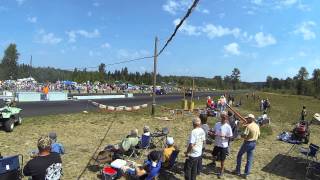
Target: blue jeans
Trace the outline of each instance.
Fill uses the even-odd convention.
[[[256,141],[245,141],[242,145],[238,153],[237,157],[237,161],[236,172],[239,173],[241,172],[241,165],[242,157],[244,153],[247,153],[247,160],[245,168],[245,174],[248,175],[250,174],[250,172],[253,162],[254,151],[256,146]]]

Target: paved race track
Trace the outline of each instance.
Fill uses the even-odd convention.
[[[70,101],[40,102],[17,103],[18,107],[23,109],[22,114],[25,117],[36,116],[57,114],[72,113],[80,112],[86,110],[94,110],[98,109],[91,104],[91,103],[86,100],[81,100],[77,101],[71,100]],[[131,106],[138,105],[147,104],[151,105],[152,101],[152,97],[148,95],[144,95],[142,96],[137,96],[132,98],[118,99],[109,99],[93,100],[99,103],[112,106]],[[175,102],[180,101],[183,97],[182,95],[175,94],[171,95],[167,95],[157,96],[156,99],[157,104],[162,104]],[[205,93],[196,93],[195,98],[199,97],[202,98],[209,96],[214,96],[221,95],[221,92],[213,92],[209,93],[207,92]],[[241,92],[236,92],[239,93]]]

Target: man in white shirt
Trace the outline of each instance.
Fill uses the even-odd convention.
[[[187,150],[185,154],[187,158],[185,162],[185,168],[184,166],[185,174],[185,179],[188,180],[196,180],[197,172],[198,161],[201,159],[203,146],[205,139],[205,133],[203,129],[201,127],[201,122],[200,118],[196,118],[192,120],[194,129],[192,131],[188,141],[188,145]]]
[[[224,111],[223,111],[220,116],[221,116],[221,122],[217,122],[215,125],[215,126],[209,133],[210,136],[214,136],[215,138],[215,145],[212,153],[214,160],[214,165],[216,160],[221,162],[221,169],[219,175],[218,173],[218,178],[222,177],[223,176],[224,168],[224,160],[225,162],[227,151],[228,153],[229,140],[233,135],[231,126],[227,123],[228,119],[228,116],[226,112]]]

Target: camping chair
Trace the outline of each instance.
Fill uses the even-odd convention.
[[[152,144],[156,146],[159,145],[161,145],[161,147],[165,147],[166,143],[166,140],[169,133],[169,129],[165,127],[166,128],[162,128],[161,132],[159,129],[156,129],[157,131],[151,134],[152,139],[150,140],[152,140]]]
[[[320,179],[320,163],[318,162],[314,163],[312,163],[305,169],[307,169],[306,173],[305,177],[306,175],[306,179],[309,179],[310,176],[312,176],[312,179],[316,179],[314,178]]]
[[[141,138],[141,142],[139,148],[140,149],[142,149],[141,156],[149,149],[150,149],[151,141],[151,136],[144,135],[143,134]]]
[[[21,180],[22,178],[22,171],[21,167],[23,166],[23,156],[21,155],[14,155],[16,156],[0,157],[0,179],[3,180],[8,179],[17,180]],[[21,163],[20,165],[19,156],[21,157]]]
[[[301,148],[300,151],[301,154],[307,157],[306,160],[306,161],[310,160],[315,161],[317,161],[317,154],[320,148],[320,147],[314,144],[310,143],[309,148]],[[310,165],[310,162],[309,163]]]
[[[169,164],[168,169],[171,169],[169,170],[173,169],[177,159],[180,151],[178,150],[174,150],[170,156],[169,160]]]

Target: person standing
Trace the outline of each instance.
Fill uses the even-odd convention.
[[[216,160],[221,162],[221,168],[219,173],[218,174],[218,178],[220,178],[223,176],[224,170],[224,162],[226,158],[228,151],[229,142],[230,138],[232,138],[233,135],[231,127],[227,122],[228,122],[228,116],[226,112],[224,111],[223,111],[220,116],[221,118],[221,122],[218,122],[216,123],[214,128],[208,134],[215,137],[215,143],[214,148],[212,153],[214,160],[214,165]]]
[[[200,118],[194,118],[192,122],[193,122],[193,128],[194,128],[191,132],[191,134],[188,141],[187,152],[186,150],[185,154],[187,158],[185,162],[184,168],[185,172],[185,179],[188,180],[196,180],[197,173],[198,167],[198,162],[201,158],[203,146],[205,139],[205,133],[203,129],[201,127],[201,122]]]
[[[241,165],[242,157],[244,153],[247,153],[247,160],[244,173],[244,177],[247,178],[247,177],[250,173],[252,167],[254,155],[254,151],[256,147],[256,142],[258,138],[260,135],[260,131],[259,127],[255,122],[255,116],[252,114],[247,114],[249,115],[245,117],[247,124],[244,125],[245,129],[241,137],[245,140],[244,141],[237,155],[237,163],[235,172],[237,175],[241,175]]]
[[[307,116],[307,113],[306,106],[303,106],[303,108],[301,112],[301,120],[304,121],[306,116]]]

